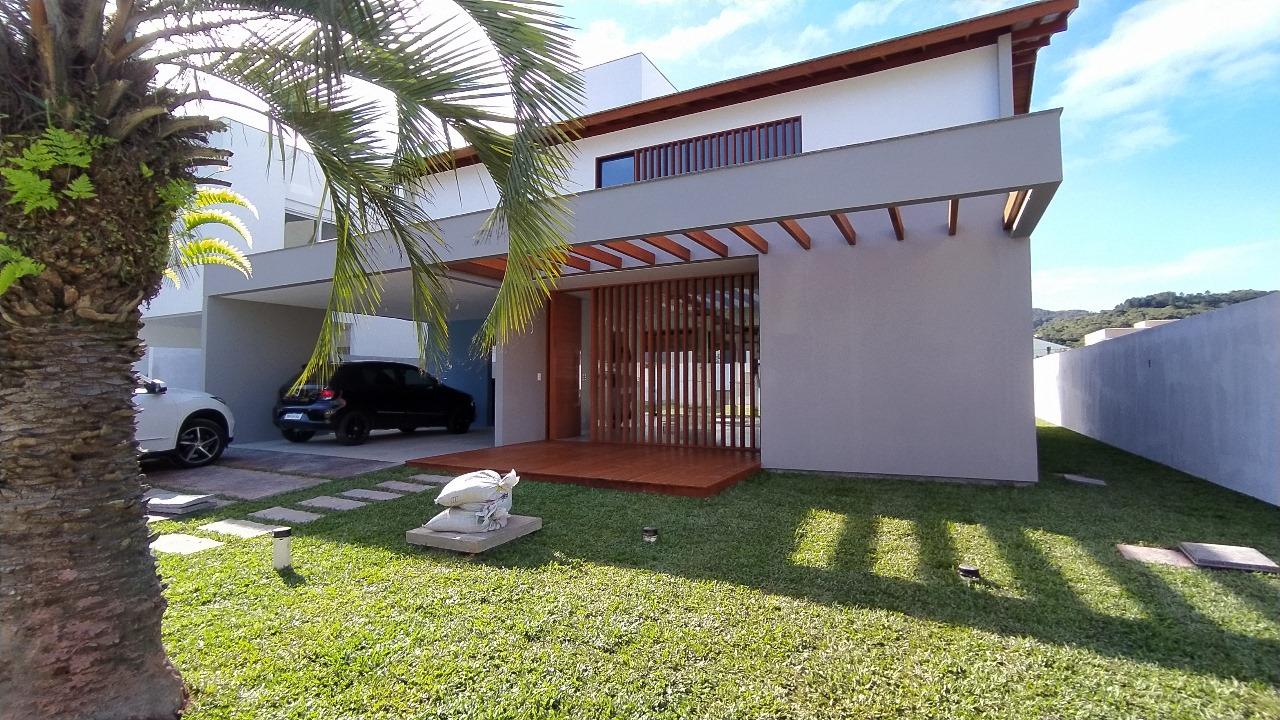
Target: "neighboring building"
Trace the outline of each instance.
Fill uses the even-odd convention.
[[[1084,345],[1089,346],[1108,340],[1129,335],[1141,331],[1177,322],[1177,319],[1155,319],[1140,321],[1127,328],[1103,328],[1087,334],[1083,337]]]
[[[230,167],[215,176],[252,201],[259,212],[256,218],[243,208],[227,208],[246,223],[254,242],[249,248],[241,237],[219,226],[203,226],[201,232],[228,240],[250,255],[332,239],[336,234],[331,212],[321,210],[324,180],[312,154],[292,148],[282,150],[279,139],[237,121],[224,119],[228,129],[212,137],[213,146],[233,152]],[[140,335],[146,345],[146,354],[137,366],[139,373],[162,379],[172,386],[201,390],[204,383],[201,320],[204,298],[204,270],[196,269],[183,274],[181,287],[174,287],[167,279],[159,295],[143,310],[144,327]],[[346,354],[356,358],[403,360],[415,363],[418,356],[416,336],[411,322],[390,318],[352,316],[348,328]]]
[[[1030,237],[1062,179],[1059,110],[1029,113],[1036,52],[1065,27],[1076,0],[1048,0],[889,41],[676,93],[641,55],[587,71],[588,87],[610,88],[607,101],[588,99],[565,192],[574,223],[566,239],[573,253],[542,316],[529,331],[494,352],[495,444],[577,437],[604,442],[738,448],[757,453],[765,468],[1036,481],[1037,466],[1030,359],[1024,334],[1031,323]],[[311,351],[335,257],[329,242],[258,253],[252,279],[212,270],[204,283],[205,388],[227,399],[238,415],[242,440],[275,437],[269,411],[275,385]],[[487,313],[503,271],[507,239],[473,242],[498,195],[483,169],[465,149],[442,184],[450,190],[424,198],[447,245],[439,250],[452,282],[451,339],[460,354]],[[410,299],[405,261],[391,250],[376,256],[386,284],[385,315],[406,318]]]
[[[1038,338],[1033,338],[1033,357],[1037,358],[1048,354],[1067,351],[1071,348],[1067,346],[1055,343]]]

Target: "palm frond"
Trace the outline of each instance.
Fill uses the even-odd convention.
[[[183,211],[179,219],[182,230],[187,233],[191,233],[203,225],[221,225],[227,227],[243,238],[252,247],[252,234],[239,218],[226,211],[203,207]]]
[[[199,209],[221,204],[238,206],[249,211],[255,218],[259,217],[259,212],[252,202],[245,196],[229,188],[215,187],[199,187],[192,202],[192,208]],[[246,240],[250,239],[246,235]]]
[[[252,274],[251,260],[243,252],[224,239],[212,237],[204,237],[187,241],[176,244],[174,254],[175,261],[170,267],[180,269],[211,265],[220,265],[234,269],[247,277]]]
[[[100,88],[82,104],[80,119],[125,143],[164,146],[166,167],[183,169],[226,163],[226,152],[208,147],[207,134],[214,126],[201,118],[174,120],[172,112],[193,99],[219,99],[198,86],[189,93],[192,78],[219,77],[257,100],[278,138],[293,134],[316,154],[338,230],[329,316],[308,368],[318,374],[335,360],[339,314],[376,312],[381,300],[380,270],[387,251],[404,256],[413,275],[414,316],[428,331],[420,352],[424,363],[448,347],[448,286],[438,252],[443,240],[418,193],[437,190],[457,142],[472,145],[499,191],[499,201],[484,226],[484,240],[508,245],[508,271],[478,341],[486,346],[527,328],[553,288],[567,250],[563,240],[569,219],[560,196],[568,182],[570,130],[560,122],[574,114],[580,90],[571,43],[554,5],[538,0],[455,0],[461,16],[434,15],[430,8],[402,0],[114,0],[87,0],[73,5],[47,0],[0,0],[6,23],[0,33],[0,65],[22,56],[31,76],[0,95],[0,113],[33,124],[55,115],[72,125],[67,97],[82,87]],[[231,204],[257,211],[225,191],[209,192],[179,220],[178,237],[189,244],[202,224],[219,224],[249,239],[246,224],[214,205]],[[391,93],[390,106],[361,99],[364,82]],[[171,89],[155,87],[156,67],[165,64],[179,71]],[[373,130],[394,127],[393,140]],[[240,105],[242,96],[222,98]]]

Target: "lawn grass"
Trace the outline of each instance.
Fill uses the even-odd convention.
[[[402,533],[431,516],[434,492],[332,516],[294,529],[295,576],[279,576],[270,567],[270,538],[239,540],[192,556],[159,557],[170,603],[165,625],[167,648],[192,689],[189,719],[234,718],[980,718],[1280,718],[1280,577],[1140,565],[1118,557],[1115,542],[1170,546],[1183,539],[1247,544],[1280,558],[1280,511],[1058,428],[1039,429],[1042,482],[1034,488],[1013,488],[763,473],[712,499],[696,500],[527,482],[516,488],[516,511],[545,517],[546,527],[535,535],[476,560],[405,546]],[[413,473],[394,469],[257,503],[242,503],[196,521],[163,524],[157,529],[191,531],[211,517],[241,517],[254,509]],[[978,564],[989,583],[968,588],[954,573],[959,562]],[[1105,489],[1072,485],[1048,472],[1078,472],[1108,480]],[[658,544],[640,542],[643,525],[659,526]]]

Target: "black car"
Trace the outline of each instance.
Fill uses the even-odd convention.
[[[449,387],[410,364],[371,361],[342,363],[325,385],[304,385],[296,393],[290,393],[292,382],[281,387],[272,420],[288,441],[305,442],[319,432],[333,432],[342,444],[355,445],[363,443],[372,429],[396,429],[409,433],[421,427],[443,426],[453,433],[467,433],[476,416],[475,404],[471,395]]]

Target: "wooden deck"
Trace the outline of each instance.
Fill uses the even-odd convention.
[[[710,497],[761,469],[759,454],[752,451],[587,442],[562,440],[525,443],[421,458],[409,461],[407,465],[459,473],[489,468],[502,472],[514,468],[523,479],[568,483],[622,490],[659,493],[692,497]]]

